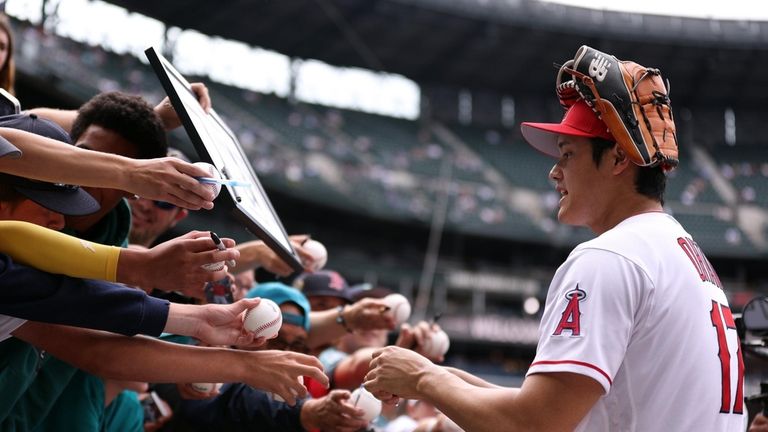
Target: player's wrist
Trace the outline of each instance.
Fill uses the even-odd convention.
[[[438,387],[438,382],[443,382],[451,373],[439,366],[433,364],[430,366],[419,371],[415,379],[415,389],[418,395],[422,396],[428,399],[428,396],[434,394],[435,391],[439,392],[442,388]]]

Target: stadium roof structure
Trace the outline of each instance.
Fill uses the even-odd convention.
[[[561,63],[572,57],[580,45],[585,44],[647,66],[659,67],[672,84],[671,96],[677,105],[762,107],[768,94],[768,82],[761,73],[768,69],[768,22],[724,21],[593,10],[531,0],[260,0],[160,2],[148,0],[108,0],[113,3],[160,20],[170,25],[237,40],[299,58],[313,58],[338,66],[353,66],[401,74],[421,84],[488,90],[502,93],[542,95],[552,91],[555,73],[552,62]]]

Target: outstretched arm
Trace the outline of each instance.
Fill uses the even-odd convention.
[[[235,247],[240,251],[240,258],[237,263],[237,266],[230,270],[234,273],[261,267],[272,273],[282,276],[287,276],[293,273],[294,269],[286,263],[270,248],[262,240],[255,240],[241,243]],[[307,272],[312,267],[314,259],[311,254],[302,247],[302,242],[309,238],[307,235],[291,235],[290,239],[292,246],[299,256]]]
[[[202,208],[209,209],[213,207],[213,194],[210,189],[193,178],[209,174],[203,169],[175,158],[166,158],[139,160],[128,158],[113,154],[86,150],[55,140],[20,130],[0,127],[0,135],[22,151],[22,157],[17,159],[0,158],[0,172],[44,181],[123,190],[146,198],[166,201],[185,208],[196,210]]]
[[[237,259],[239,252],[232,248],[235,242],[228,238],[223,240],[228,249],[219,252],[207,232],[193,231],[149,249],[120,248],[93,243],[30,223],[19,221],[0,221],[0,252],[9,255],[17,262],[49,273],[60,274],[78,278],[106,280],[151,289],[155,288],[168,291],[178,290],[195,297],[202,297],[205,282],[218,280],[226,276],[226,268],[211,272],[200,267],[204,264]]]
[[[378,397],[388,400],[398,397],[428,401],[467,431],[497,431],[499,424],[505,424],[505,431],[562,431],[574,429],[603,394],[603,387],[596,381],[586,376],[570,373],[553,373],[529,375],[520,389],[498,387],[492,388],[474,385],[442,367],[435,365],[416,353],[399,348],[387,347],[376,352],[371,363],[371,370],[366,377],[365,386]]]
[[[350,330],[367,330],[384,329],[391,330],[395,328],[395,322],[392,315],[384,313],[389,307],[380,299],[365,298],[349,306],[344,307],[341,314],[345,323]],[[313,312],[310,313],[311,328],[308,339],[308,345],[313,348],[329,343],[347,333],[347,329],[338,322],[339,313],[337,309]]]
[[[33,322],[28,322],[13,333],[14,336],[47,351],[53,355],[88,372],[105,378],[153,382],[244,382],[254,387],[279,394],[291,405],[295,404],[296,399],[307,396],[307,389],[297,380],[297,376],[309,376],[326,385],[328,381],[322,371],[322,366],[316,358],[292,352],[274,351],[260,351],[252,352],[174,344],[147,337],[126,337],[97,331]]]

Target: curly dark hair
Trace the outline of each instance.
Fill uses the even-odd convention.
[[[70,134],[75,143],[90,125],[96,125],[114,132],[136,146],[138,157],[142,159],[162,157],[166,156],[168,146],[166,134],[161,121],[152,108],[142,97],[118,92],[106,92],[93,97],[79,109]]]

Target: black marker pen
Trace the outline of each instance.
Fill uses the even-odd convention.
[[[210,233],[212,239],[214,242],[218,250],[222,251],[226,250],[226,247],[218,236],[218,235],[213,232]],[[233,260],[227,260],[226,264],[230,267],[232,267],[236,266],[236,262]]]

